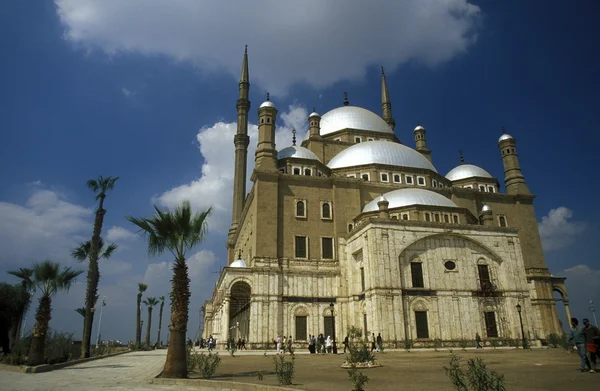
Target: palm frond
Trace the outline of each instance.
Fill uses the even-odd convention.
[[[103,253],[102,252],[101,258],[108,259],[110,258],[112,254],[118,247],[118,245],[114,243],[113,243],[109,245]]]
[[[79,307],[81,308],[76,308],[74,311],[78,313],[82,316],[85,317],[85,307]]]
[[[82,243],[76,248],[72,251],[71,256],[76,260],[81,263],[88,259],[89,253],[90,255],[91,245],[91,241],[87,241]]]
[[[151,308],[159,304],[159,300],[154,297],[147,297],[142,303],[147,306]]]
[[[166,300],[166,297],[164,296],[160,296],[159,299],[162,303],[163,302]]]
[[[33,271],[33,269],[29,268],[20,268],[17,270],[13,270],[7,271],[7,273],[16,277],[22,280],[22,284],[26,289],[30,290],[35,288],[32,283]]]
[[[95,193],[98,191],[99,187],[98,181],[91,179],[86,182],[87,187],[89,188]]]
[[[138,283],[138,292],[141,293],[145,292],[148,286],[147,284],[142,283]]]

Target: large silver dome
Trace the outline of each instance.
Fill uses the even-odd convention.
[[[298,158],[315,160],[320,161],[318,157],[314,153],[308,149],[300,146],[290,146],[283,149],[278,152],[278,159],[291,158]]]
[[[386,193],[382,196],[389,201],[388,209],[414,205],[423,205],[449,207],[458,207],[454,202],[440,194],[429,190],[414,188],[403,188]],[[379,210],[377,203],[379,199],[379,197],[369,203],[364,207],[362,212],[371,212]]]
[[[355,106],[344,106],[332,110],[322,115],[320,125],[320,135],[322,136],[348,128],[353,129],[381,132],[389,134],[394,134],[392,128],[378,115],[366,109]]]
[[[456,167],[449,172],[446,176],[447,179],[451,181],[456,181],[467,178],[475,177],[494,178],[487,171],[477,166],[469,164],[463,164]]]
[[[368,164],[381,164],[395,166],[428,169],[437,172],[431,162],[418,152],[404,145],[395,142],[379,141],[369,141],[356,144],[344,150],[335,156],[327,165],[331,169],[343,168]]]

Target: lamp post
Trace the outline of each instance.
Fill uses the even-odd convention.
[[[333,348],[333,354],[337,354],[336,338],[335,327],[334,309],[334,305],[332,301],[329,306],[330,307],[332,322],[332,328]]]
[[[598,325],[595,313],[595,306],[592,300],[590,300],[589,309],[593,316],[594,320],[594,324],[598,327]]]
[[[523,324],[521,312],[522,312],[522,308],[520,304],[517,304],[516,307],[517,311],[519,316],[521,333],[522,341],[522,345],[523,349],[527,349],[527,345],[524,334]]]
[[[101,305],[101,309],[100,313],[99,322],[97,333],[96,347],[98,347],[98,346],[100,342],[100,336],[102,317],[103,311],[103,307],[106,306],[106,301],[105,303],[106,296],[104,296]]]

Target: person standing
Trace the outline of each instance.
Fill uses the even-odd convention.
[[[376,349],[376,339],[374,333],[372,333],[372,335],[370,339],[371,341],[371,352]]]
[[[283,347],[281,335],[276,338],[276,344],[277,354],[283,354]]]
[[[377,344],[377,349],[375,349],[379,352],[383,351],[383,347],[382,338],[380,333],[379,332],[376,340]]]
[[[325,354],[325,339],[322,333],[320,333],[318,339],[318,349],[319,353],[324,354]]]
[[[326,340],[326,350],[329,355],[332,351],[332,340],[330,336],[328,336]]]
[[[571,318],[571,327],[567,341],[573,341],[576,347],[579,354],[581,360],[580,369],[582,372],[586,371],[586,367],[587,365],[587,370],[591,370],[592,368],[589,360],[587,356],[587,350],[585,341],[585,337],[583,334],[583,328],[580,328],[578,320],[575,318]]]
[[[293,355],[293,340],[291,335],[290,335],[287,341],[287,346],[289,353]]]
[[[600,345],[600,330],[595,326],[591,324],[588,319],[583,319],[583,334],[585,338],[586,346],[591,364],[591,368],[588,372],[592,373],[596,372],[597,364],[597,355],[598,345]]]
[[[349,337],[347,334],[346,337],[345,337],[343,342],[344,346],[344,352],[345,354],[348,347],[349,341]]]

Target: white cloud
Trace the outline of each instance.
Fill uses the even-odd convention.
[[[115,242],[131,240],[135,239],[137,236],[136,234],[122,227],[118,226],[113,226],[107,231],[106,238],[107,242]]]
[[[68,202],[64,196],[54,191],[38,188],[34,188],[24,206],[6,202],[0,202],[0,248],[0,264],[19,264],[46,259],[53,259],[62,263],[67,262],[71,259],[70,252],[92,232],[92,209],[87,208]]]
[[[123,87],[122,89],[121,87],[121,91],[125,97],[135,96],[135,92],[130,91],[132,90],[127,90],[129,89]]]
[[[127,262],[116,260],[110,259],[106,259],[102,258],[99,262],[99,268],[102,276],[105,277],[115,275],[122,275],[131,271],[132,269],[132,264]]]
[[[213,213],[209,221],[211,230],[223,232],[228,230],[231,220],[232,197],[234,168],[234,148],[233,139],[236,132],[236,123],[229,123],[219,122],[211,126],[202,128],[197,135],[197,139],[204,162],[201,177],[187,184],[176,187],[163,193],[154,200],[164,206],[172,207],[179,204],[187,199],[197,211],[213,206]],[[308,114],[306,108],[291,104],[286,112],[282,112],[280,117],[284,123],[276,129],[276,145],[282,148],[292,144],[292,129],[297,129],[298,146],[307,131],[307,120]],[[248,129],[250,140],[248,151],[247,184],[247,192],[251,187],[249,179],[254,167],[254,158],[258,129],[257,125],[249,124]]]
[[[224,71],[238,78],[243,44],[249,44],[252,81],[276,94],[283,94],[294,83],[305,82],[317,88],[326,86],[338,81],[362,76],[369,65],[382,65],[393,68],[408,61],[416,61],[431,66],[448,61],[467,50],[477,37],[476,32],[481,19],[480,9],[466,0],[371,1],[361,2],[307,0],[300,2],[286,2],[267,0],[240,2],[181,0],[174,3],[160,0],[147,0],[143,2],[131,2],[119,0],[55,0],[59,17],[66,28],[65,37],[87,49],[98,48],[111,55],[123,52],[132,52],[144,55],[165,55],[179,61],[188,61],[206,72]]]
[[[567,277],[566,283],[567,287],[572,316],[576,317],[580,319],[585,317],[592,318],[589,309],[589,300],[593,300],[596,305],[596,310],[600,313],[600,284],[597,283],[600,281],[600,270],[591,268],[590,266],[584,264],[580,264],[562,271],[558,275],[562,277]]]
[[[572,244],[585,229],[586,225],[581,222],[575,222],[571,220],[573,215],[572,210],[566,207],[562,206],[555,209],[551,209],[547,216],[542,217],[542,220],[538,224],[544,250],[549,251],[555,250],[566,247]]]

